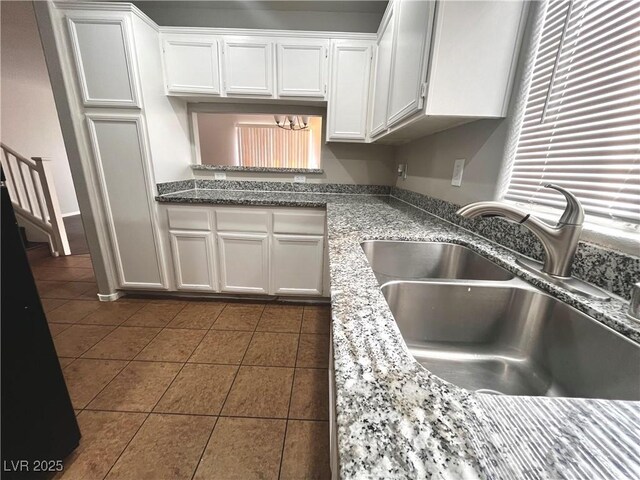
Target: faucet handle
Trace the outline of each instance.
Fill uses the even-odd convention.
[[[564,212],[558,222],[558,225],[582,225],[584,221],[584,210],[578,199],[569,191],[555,184],[545,184],[543,187],[553,189],[561,193],[566,198],[567,204]]]

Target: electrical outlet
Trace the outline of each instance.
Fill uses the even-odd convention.
[[[214,175],[214,179],[217,180],[226,180],[226,172],[215,172]]]
[[[295,175],[294,178],[294,183],[306,183],[306,176],[304,175]]]
[[[457,159],[454,163],[454,167],[451,185],[459,187],[461,186],[464,168],[465,163],[465,159]]]

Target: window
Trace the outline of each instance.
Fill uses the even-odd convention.
[[[604,220],[633,224],[635,229],[640,222],[640,1],[550,0],[547,4],[541,36],[537,48],[508,188],[504,197],[507,201],[532,203],[549,208],[564,208],[564,199],[551,190],[543,188],[546,183],[554,183],[569,189],[581,200],[589,222],[600,223]]]
[[[284,130],[275,125],[238,124],[236,129],[238,140],[239,162],[240,166],[247,167],[299,168],[309,168],[309,159],[313,152],[313,146],[310,129],[300,130]]]
[[[221,168],[247,170],[256,169],[274,171],[281,169],[312,170],[320,170],[322,125],[322,115],[287,115],[275,114],[193,112],[193,129],[197,163]]]

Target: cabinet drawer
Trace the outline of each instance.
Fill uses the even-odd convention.
[[[220,231],[246,232],[268,232],[269,220],[270,213],[265,210],[253,210],[243,208],[239,209],[221,209],[216,211],[217,223],[217,229]]]
[[[179,230],[211,230],[211,225],[209,213],[208,209],[197,208],[182,207],[178,208],[171,208],[167,209],[169,228]]]
[[[274,233],[297,234],[307,234],[320,235],[324,234],[325,222],[325,212],[315,212],[303,211],[299,212],[293,211],[288,212],[274,212],[273,229]]]

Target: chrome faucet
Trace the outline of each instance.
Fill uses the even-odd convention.
[[[546,257],[541,271],[554,277],[567,278],[571,277],[571,269],[574,256],[576,252],[584,218],[584,210],[577,198],[570,192],[554,184],[546,184],[545,187],[556,190],[565,196],[567,203],[566,208],[556,226],[552,226],[528,213],[506,203],[491,201],[473,203],[459,209],[456,213],[465,218],[488,217],[503,217],[524,225],[538,237],[542,244]]]

